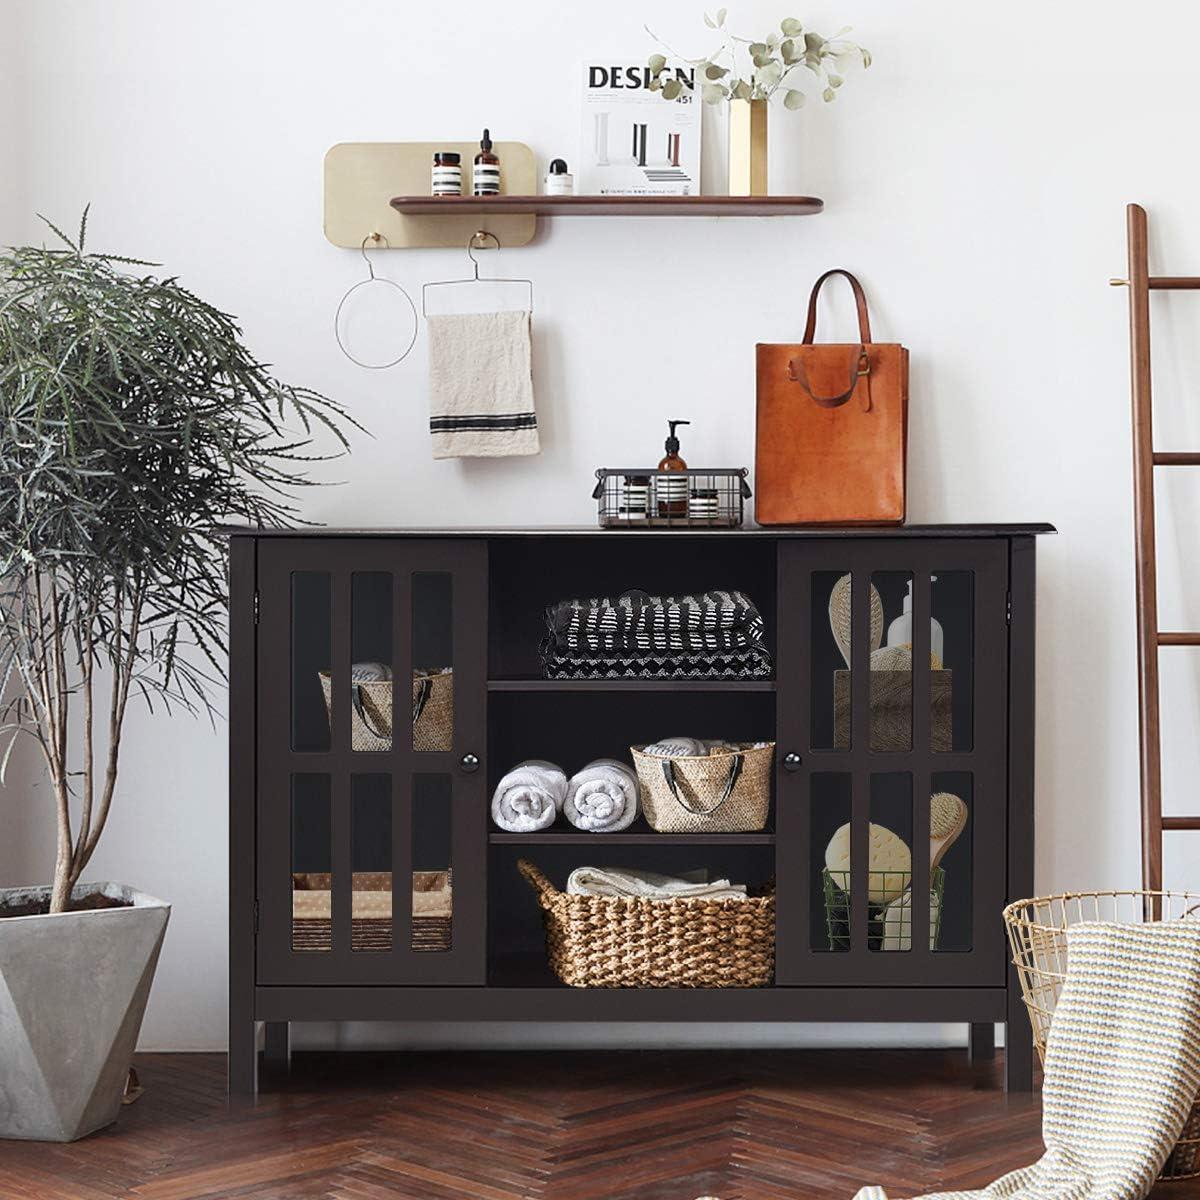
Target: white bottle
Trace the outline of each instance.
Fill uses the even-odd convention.
[[[886,645],[890,647],[906,647],[912,649],[912,582],[910,578],[907,587],[907,593],[903,602],[902,615],[891,622],[888,629]],[[931,661],[938,670],[944,661],[944,633],[942,627],[936,618],[930,617],[930,643]],[[935,582],[938,576],[931,576],[931,582]]]
[[[544,195],[572,195],[574,191],[573,177],[568,171],[567,164],[562,158],[554,158],[549,165],[549,169],[544,182]]]

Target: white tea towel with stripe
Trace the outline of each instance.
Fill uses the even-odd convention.
[[[493,457],[537,454],[540,448],[531,376],[531,313],[525,310],[483,313],[434,315],[427,318],[429,330],[430,426],[434,458]]]
[[[1048,1033],[1043,1094],[1043,1138],[1047,1151],[1037,1163],[1009,1174],[979,1191],[936,1193],[923,1200],[1144,1200],[1182,1131],[1200,1087],[1200,921],[1182,920],[1142,924],[1081,923],[1067,930],[1068,972]],[[882,1187],[860,1189],[855,1200],[888,1200]]]

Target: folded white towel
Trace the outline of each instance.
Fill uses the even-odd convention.
[[[681,736],[662,739],[645,747],[643,752],[650,755],[669,757],[684,757],[707,756],[709,751],[709,743],[702,739]]]
[[[503,830],[510,832],[531,832],[547,828],[553,824],[566,798],[567,780],[564,771],[555,764],[542,760],[528,760],[517,765],[500,780],[491,802],[491,813],[494,823]]]
[[[700,899],[745,900],[747,888],[740,884],[731,884],[728,879],[708,881],[697,880],[696,873],[683,877],[668,876],[633,868],[605,868],[586,866],[574,869],[568,879],[567,894],[609,897],[629,897],[656,900]]]
[[[527,310],[483,313],[435,315],[429,317],[430,426],[434,458],[487,457],[536,454],[540,450],[531,374],[531,315]]]
[[[588,764],[570,779],[563,811],[569,822],[578,829],[599,832],[611,832],[627,829],[639,812],[639,793],[636,775],[628,764],[614,759],[598,759]]]

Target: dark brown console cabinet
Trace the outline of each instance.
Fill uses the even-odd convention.
[[[1008,1023],[1007,1082],[1014,1089],[1031,1087],[1031,1037],[1006,949],[1001,907],[1033,890],[1034,538],[1049,525],[783,531],[413,530],[231,530],[230,1090],[247,1094],[257,1087],[257,1023],[266,1022],[266,1054],[286,1056],[288,1022],[344,1020],[731,1021],[768,1022],[873,1021],[967,1023],[972,1054],[990,1054],[993,1023]],[[560,985],[546,967],[538,909],[515,864],[530,857],[558,884],[581,862],[687,869],[698,866],[777,888],[776,973],[771,988],[579,990]],[[502,773],[525,757],[551,758],[571,772],[595,757],[627,754],[628,745],[682,733],[778,743],[770,817],[763,833],[664,835],[639,822],[623,834],[582,833],[565,825],[530,835],[500,832],[489,820],[490,795]],[[775,668],[773,679],[553,681],[542,678],[539,655],[545,606],[560,599],[640,590],[671,595],[713,588],[741,588],[760,607]],[[912,905],[910,937],[886,940],[866,882],[868,824],[882,824],[910,843],[914,879],[930,871],[928,796],[951,791],[966,803],[969,823],[942,863],[944,886],[938,905]],[[395,688],[394,736],[366,749],[353,745],[351,663],[385,662],[402,681],[415,669],[453,668],[453,712],[444,743],[417,749],[406,689]],[[847,822],[856,848],[848,905],[840,915],[828,912],[823,877],[825,844]],[[873,671],[869,652],[901,610],[911,586],[912,671]],[[850,575],[851,645],[840,647],[830,622],[830,593]],[[423,910],[410,887],[437,887],[452,880],[450,910]],[[879,595],[886,620],[872,631],[873,595]]]

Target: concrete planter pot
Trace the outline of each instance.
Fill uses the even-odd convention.
[[[75,1140],[108,1125],[116,1119],[170,912],[170,905],[134,889],[108,882],[76,885],[75,897],[99,893],[126,906],[56,914],[6,917],[4,911],[47,899],[49,888],[0,889],[0,1137],[63,1142]]]

